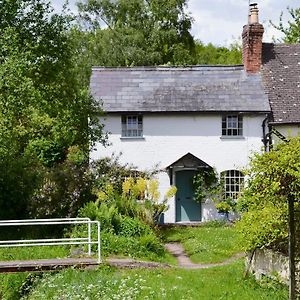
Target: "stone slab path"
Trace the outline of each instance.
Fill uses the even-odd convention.
[[[165,244],[165,246],[166,250],[170,252],[173,256],[177,258],[179,268],[180,267],[186,269],[205,269],[213,267],[222,266],[227,265],[240,258],[245,256],[245,254],[243,253],[239,253],[224,261],[219,263],[201,264],[196,264],[192,262],[185,252],[183,247],[181,244],[177,243],[167,243],[169,244]]]

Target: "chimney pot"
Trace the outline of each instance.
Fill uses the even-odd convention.
[[[259,23],[259,19],[258,15],[259,11],[257,7],[251,7],[250,9],[250,13],[249,24],[255,24]]]
[[[251,5],[250,3],[249,13],[248,24],[255,24],[259,23],[258,17],[258,13],[259,11],[257,5],[257,3],[252,3]]]

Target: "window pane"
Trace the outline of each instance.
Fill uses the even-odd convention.
[[[122,126],[122,136],[127,137],[135,137],[142,136],[143,124],[143,117],[141,116],[122,116],[121,120]]]
[[[242,116],[236,116],[232,115],[230,116],[222,116],[222,135],[229,136],[242,136],[243,132],[242,127],[243,129],[243,121]]]
[[[237,198],[241,191],[241,187],[243,186],[244,180],[244,176],[240,171],[236,170],[229,170],[221,173],[221,177],[224,183],[224,190],[223,195],[224,199],[231,198],[235,200]]]

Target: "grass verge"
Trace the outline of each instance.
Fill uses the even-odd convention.
[[[234,227],[235,226],[224,226],[223,224],[212,222],[196,227],[182,227],[176,226],[168,228],[162,228],[161,233],[165,242],[180,242],[189,256],[194,263],[218,263],[223,261],[242,251],[238,239],[238,235]]]

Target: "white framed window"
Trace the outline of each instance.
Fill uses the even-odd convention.
[[[140,115],[125,115],[121,117],[122,129],[122,137],[142,137],[143,135],[143,117]]]
[[[227,170],[221,173],[221,181],[223,182],[224,186],[224,199],[231,199],[236,200],[241,193],[242,189],[244,186],[244,177],[243,173],[237,170]]]
[[[243,120],[242,116],[236,115],[228,115],[222,117],[222,136],[243,136]]]

